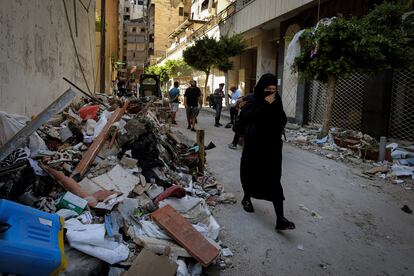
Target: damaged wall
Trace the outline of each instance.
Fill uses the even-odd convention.
[[[95,25],[95,1],[51,0],[16,0],[14,1],[0,1],[0,110],[12,113],[22,114],[30,116],[38,114],[55,99],[65,91],[69,86],[61,77],[66,77],[86,91],[94,89]],[[66,6],[69,20],[81,65],[77,61],[74,46],[72,42],[67,19],[65,12],[64,3]],[[81,66],[84,71],[87,85],[82,75]],[[91,2],[88,10],[88,3]]]

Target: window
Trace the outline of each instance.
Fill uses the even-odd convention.
[[[134,59],[136,55],[135,56],[135,51],[133,54]]]
[[[127,44],[127,40],[125,38],[124,43],[125,44]]]
[[[154,42],[154,36],[152,33],[149,37],[149,42]]]
[[[138,5],[144,5],[144,1],[138,1]]]
[[[183,7],[179,7],[179,16],[184,16],[184,8]]]
[[[201,5],[201,9],[202,11],[208,8],[209,0],[204,0]]]
[[[136,27],[133,27],[132,30],[133,33],[137,32],[136,31]]]
[[[124,20],[130,20],[130,15],[124,15]]]
[[[194,13],[192,11],[191,15],[191,19],[194,20]]]
[[[127,57],[125,56],[123,56],[123,61],[126,61],[127,59]]]
[[[130,12],[130,8],[128,7],[126,7],[125,10],[126,13],[129,13]]]
[[[141,28],[140,32],[143,33],[145,32],[145,28]]]
[[[124,32],[124,36],[127,36],[127,32]]]

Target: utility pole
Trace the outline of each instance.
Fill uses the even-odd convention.
[[[105,93],[105,66],[106,68],[105,61],[105,30],[106,4],[106,0],[101,0],[101,37],[100,58],[100,93],[106,94]]]

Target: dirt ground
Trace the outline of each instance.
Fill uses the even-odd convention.
[[[405,189],[381,180],[370,180],[360,176],[361,171],[357,168],[304,151],[288,144],[284,145],[283,171],[282,182],[286,195],[285,208],[286,217],[295,222],[297,229],[280,234],[275,231],[275,216],[271,202],[252,200],[256,213],[246,213],[241,206],[242,191],[239,178],[239,166],[242,148],[235,150],[227,148],[233,137],[232,129],[218,128],[214,127],[214,115],[203,110],[198,118],[199,122],[196,128],[205,129],[206,134],[205,141],[207,145],[211,140],[217,147],[207,152],[207,165],[224,186],[225,190],[236,195],[239,203],[232,205],[219,205],[212,211],[221,226],[221,239],[235,254],[220,275],[414,275],[414,215],[405,213],[400,208],[405,204],[414,207],[414,191]],[[191,139],[195,139],[195,133],[188,130],[184,110],[180,109],[177,118],[178,124],[176,128]],[[221,123],[227,123],[228,119],[222,118]]]

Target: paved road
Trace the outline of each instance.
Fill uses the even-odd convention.
[[[208,165],[228,192],[234,193],[239,201],[236,205],[221,205],[215,208],[213,212],[222,228],[221,239],[233,251],[232,266],[222,271],[222,275],[414,275],[414,215],[404,213],[400,209],[405,203],[414,208],[414,192],[406,190],[383,181],[371,181],[356,175],[360,172],[345,165],[285,144],[284,151],[282,184],[284,187],[286,199],[285,204],[286,216],[296,223],[297,229],[281,234],[274,232],[275,218],[272,203],[253,199],[255,213],[251,214],[243,211],[240,204],[242,192],[239,180],[239,163],[242,149],[232,150],[227,147],[231,140],[233,133],[228,129],[214,127],[214,115],[201,111],[197,127],[206,131],[205,142],[213,141],[218,148],[208,151],[207,159]],[[195,133],[186,129],[186,121],[184,112],[181,108],[178,115],[178,129],[190,138],[195,139]],[[317,219],[311,215],[312,210],[322,217]]]

